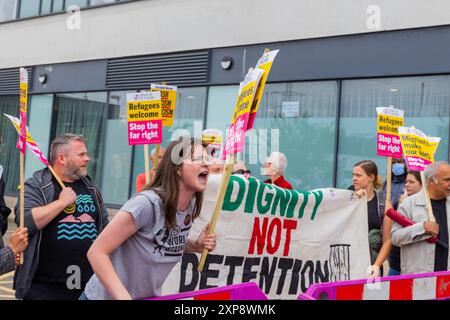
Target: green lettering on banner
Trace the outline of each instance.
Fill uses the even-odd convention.
[[[323,192],[321,191],[312,191],[313,196],[314,194],[315,199],[315,203],[313,211],[311,216],[311,220],[314,220],[317,210],[319,206],[322,201],[323,197]]]
[[[248,187],[249,187],[246,200],[244,212],[253,214],[254,202],[255,202],[256,192],[258,185],[258,181],[254,178],[249,178],[248,181]]]
[[[299,210],[299,213],[298,218],[300,219],[302,218],[304,214],[304,210],[308,202],[308,198],[310,193],[307,191],[299,191],[297,192],[303,194],[304,198],[303,197],[303,202]]]
[[[276,193],[275,196],[271,212],[271,215],[275,215],[276,210],[278,205],[279,206],[280,214],[281,217],[284,217],[286,213],[286,209],[288,206],[289,201],[291,197],[291,193],[287,189],[275,188]],[[292,218],[292,215],[291,217],[287,216],[287,218]]]
[[[295,206],[297,205],[298,201],[298,192],[296,191],[290,191],[289,189],[289,191],[291,195],[291,200],[288,207],[286,217],[289,218],[293,218],[294,214]]]
[[[258,191],[257,202],[257,209],[259,214],[264,214],[268,212],[271,206],[274,195],[274,194],[269,191],[267,192],[264,200],[267,202],[265,206],[262,204],[264,191],[266,188],[272,190],[275,188],[271,186],[261,183]]]
[[[225,195],[222,207],[222,210],[229,211],[233,211],[237,210],[240,206],[242,202],[245,192],[245,182],[241,179],[235,176],[230,176],[230,178]],[[234,187],[234,182],[238,182],[237,183],[239,187],[238,193],[235,201],[234,202],[230,199],[233,193]]]

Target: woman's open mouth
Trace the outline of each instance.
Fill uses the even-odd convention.
[[[208,170],[204,170],[206,171],[202,171],[199,175],[199,180],[202,184],[206,184],[207,183],[207,179],[209,174]]]

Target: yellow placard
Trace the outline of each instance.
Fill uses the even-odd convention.
[[[259,82],[251,108],[250,113],[253,114],[257,112],[263,95],[266,82],[274,60],[279,50],[273,50],[275,51],[265,52],[258,62],[256,68],[263,70],[264,72]],[[250,130],[253,126],[253,116],[252,121],[249,125]]]
[[[434,152],[436,149],[437,145],[432,145],[426,138],[418,137],[414,135],[408,134],[400,134],[400,137],[402,144],[403,151],[405,156],[410,156],[419,157],[431,162],[434,162]]]
[[[242,115],[250,112],[251,104],[253,100],[255,92],[256,87],[256,83],[254,81],[249,83],[244,87],[239,95],[235,106],[233,115],[232,119],[232,123],[234,123],[236,119],[237,118]]]
[[[156,120],[161,120],[161,102],[157,100],[146,100],[142,101],[127,101],[128,121],[135,121]]]
[[[221,145],[222,143],[222,132],[216,129],[207,129],[202,132],[202,142],[206,144],[212,144]]]
[[[177,87],[175,86],[162,85],[152,84],[151,87],[151,91],[159,91],[161,94],[161,114],[162,122],[163,126],[169,127],[173,125],[174,114],[176,106],[177,92]]]
[[[20,82],[20,101],[19,99],[20,107],[20,111],[26,113],[27,111],[27,98],[28,88],[28,84],[23,82]]]
[[[378,116],[377,129],[377,133],[393,135],[398,135],[398,131],[397,130],[399,126],[403,126],[404,124],[404,118],[380,114]]]
[[[8,117],[16,130],[19,135],[20,133],[20,121],[18,118],[5,114],[3,114],[7,117]],[[26,137],[26,141],[33,144],[36,144],[36,142],[34,141],[27,128]]]
[[[402,146],[404,154],[407,160],[409,170],[423,170],[422,168],[426,165],[435,161],[434,156],[441,138],[437,137],[428,137],[421,131],[414,128],[404,127],[399,127],[398,131]],[[419,158],[421,159],[418,163],[420,168],[416,168],[410,165],[410,158],[413,159]]]

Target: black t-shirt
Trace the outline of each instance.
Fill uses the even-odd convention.
[[[373,229],[381,229],[381,225],[380,216],[378,210],[378,203],[376,193],[373,198],[367,203],[368,207],[368,223],[369,231]]]
[[[446,198],[439,200],[435,200],[431,199],[432,208],[436,221],[439,225],[439,230],[438,239],[447,244],[449,243],[446,206]],[[436,243],[435,254],[434,271],[447,271],[448,257],[449,250],[437,244]]]
[[[66,187],[71,187],[77,195],[76,202],[72,207],[68,207],[49,223],[42,231],[42,236],[40,246],[39,262],[34,280],[45,282],[55,282],[57,283],[66,282],[69,277],[75,274],[73,267],[68,269],[69,266],[79,267],[81,280],[84,285],[94,273],[87,258],[87,252],[97,236],[97,222],[99,215],[99,211],[91,194],[82,180],[71,183],[65,183]],[[62,189],[56,181],[52,181],[55,187],[55,193],[54,200],[57,200]]]

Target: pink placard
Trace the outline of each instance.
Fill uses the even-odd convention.
[[[145,121],[134,121],[128,122],[128,144],[131,145],[154,144],[162,144],[162,120],[153,120]]]
[[[392,135],[383,133],[377,133],[377,156],[384,156],[396,158],[402,158],[402,154],[403,154],[401,142],[400,138],[396,135]]]
[[[419,157],[409,156],[407,156],[405,157],[408,169],[408,170],[413,171],[424,171],[425,169],[431,162],[425,159],[423,159]]]
[[[234,154],[240,152],[244,149],[245,140],[245,136],[249,115],[249,113],[245,113],[240,116],[238,116],[233,124],[231,124],[227,131],[227,135],[226,140],[224,151],[222,154],[222,159],[229,155]]]

